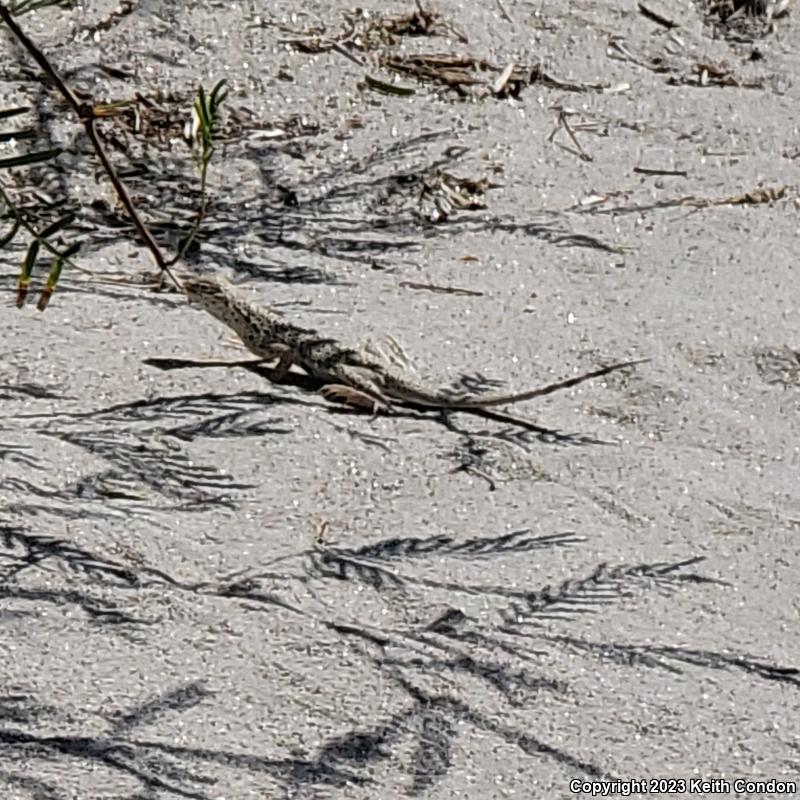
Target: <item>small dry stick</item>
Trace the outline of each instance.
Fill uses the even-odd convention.
[[[500,13],[501,17],[508,22],[512,24],[514,23],[514,20],[505,8],[501,0],[496,0],[496,4]]]
[[[568,111],[563,108],[558,108],[559,113],[556,127],[548,137],[548,142],[553,143],[555,136],[562,127],[567,133],[577,150],[577,154],[583,161],[593,161],[592,156],[586,153],[574,133],[568,121]]]

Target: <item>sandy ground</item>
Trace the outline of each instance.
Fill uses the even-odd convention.
[[[471,798],[569,798],[571,781],[677,779],[649,786],[651,796],[705,796],[691,779],[800,779],[799,537],[800,533],[800,317],[797,275],[800,89],[800,10],[755,33],[747,21],[714,26],[693,3],[648,4],[678,25],[672,29],[642,14],[634,2],[436,2],[446,26],[423,38],[398,33],[371,46],[363,13],[349,44],[314,53],[280,42],[324,25],[328,38],[347,33],[346,4],[182,3],[141,1],[26,14],[20,21],[75,87],[105,101],[141,94],[163,110],[144,109],[142,135],[108,122],[109,145],[165,249],[196,206],[197,174],[181,134],[196,85],[228,80],[224,137],[212,164],[209,212],[192,268],[225,274],[292,319],[355,342],[391,334],[432,384],[523,389],[629,357],[650,362],[510,410],[520,423],[413,411],[375,418],[347,412],[299,386],[273,384],[251,371],[190,365],[163,371],[145,359],[241,359],[219,324],[173,295],[68,270],[46,314],[11,305],[24,238],[3,252],[0,384],[0,794],[5,798]],[[0,107],[30,104],[46,138],[67,148],[57,166],[1,174],[20,202],[65,201],[80,213],[71,236],[86,242],[78,263],[88,270],[132,278],[151,266],[146,252],[131,235],[83,136],[5,33],[0,52]],[[497,65],[462,93],[375,66],[382,47],[397,56],[421,53],[469,54]],[[437,172],[489,182],[478,208],[446,207]],[[489,86],[511,60],[547,74],[514,97],[495,97]],[[365,73],[414,93],[390,94],[363,85]],[[390,16],[414,11],[411,4],[360,3]],[[770,791],[747,795],[730,785],[713,796],[797,796]]]

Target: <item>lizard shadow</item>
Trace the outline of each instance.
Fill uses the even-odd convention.
[[[539,443],[577,446],[610,444],[606,441],[582,434],[564,432],[506,412],[485,408],[435,408],[407,401],[393,405],[390,416],[442,424],[447,430],[463,435],[467,433],[453,422],[455,414],[465,414],[508,425],[500,431],[484,431],[481,435],[505,441],[512,440],[519,444]],[[239,361],[216,360],[212,361],[174,358],[156,358],[144,359],[143,363],[164,370],[195,368],[241,367],[277,385],[292,386],[307,392],[317,393],[325,385],[324,381],[304,373],[290,371],[282,374],[254,359]],[[374,417],[362,409],[338,403],[319,403],[331,414],[338,415]]]

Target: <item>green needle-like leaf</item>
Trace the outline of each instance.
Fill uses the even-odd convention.
[[[46,238],[72,223],[75,218],[75,214],[71,212],[65,215],[47,227],[39,234],[41,238]]]
[[[55,257],[52,263],[46,282],[45,286],[40,294],[37,304],[37,308],[41,313],[46,309],[58,282],[60,278],[65,260],[75,255],[80,250],[80,243],[75,243],[69,247],[62,253]]]
[[[40,245],[38,240],[34,239],[30,244],[25,258],[23,262],[20,277],[20,283],[28,283],[39,251]]]
[[[17,0],[17,2],[12,2],[7,5],[8,10],[12,15],[19,16],[27,12],[51,6],[66,8],[70,8],[75,4],[75,0]]]
[[[20,223],[18,219],[15,219],[8,233],[0,236],[0,248],[4,247],[11,242],[18,231],[20,227]]]
[[[0,159],[0,169],[9,168],[20,166],[24,166],[52,159],[56,157],[62,152],[60,148],[54,148],[49,150],[26,154],[5,159]]]
[[[16,107],[16,108],[0,110],[0,119],[4,119],[23,114],[29,111],[31,107]]]
[[[4,142],[20,140],[27,140],[36,138],[39,134],[33,129],[23,129],[25,130],[6,132],[0,133],[0,142]]]
[[[79,252],[81,245],[80,243],[73,243],[63,252],[54,258],[47,278],[46,285],[51,292],[54,289],[60,277],[65,261],[71,258]]]

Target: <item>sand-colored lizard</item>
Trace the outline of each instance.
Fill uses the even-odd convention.
[[[323,383],[321,391],[326,398],[377,411],[389,409],[393,403],[404,403],[416,406],[458,410],[481,409],[529,400],[596,376],[639,363],[645,359],[623,362],[604,367],[592,373],[523,392],[498,395],[467,395],[429,388],[410,380],[362,352],[344,346],[335,339],[285,321],[271,310],[254,304],[243,298],[228,281],[218,277],[186,275],[181,280],[189,302],[200,307],[234,331],[249,351],[264,361],[279,360],[273,374],[278,378],[295,365]]]

